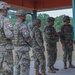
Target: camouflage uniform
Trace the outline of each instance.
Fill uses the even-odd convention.
[[[45,39],[46,43],[46,47],[48,56],[48,64],[47,65],[49,68],[54,66],[55,62],[56,62],[57,54],[57,47],[56,43],[58,42],[59,38],[55,29],[52,25],[55,24],[53,23],[50,27],[49,25],[45,27],[44,32]],[[48,22],[54,22],[54,18],[53,17],[49,17],[48,20]],[[52,72],[53,72],[53,71],[52,70]]]
[[[45,61],[44,51],[44,47],[43,43],[44,45],[42,34],[38,26],[35,26],[39,24],[37,23],[41,20],[37,19],[36,20],[35,19],[36,23],[32,30],[33,44],[33,51],[32,49],[33,53],[35,62],[34,66],[35,64],[35,72],[37,72],[39,73],[35,75],[40,75],[39,72],[39,67],[40,65],[42,75],[45,75],[45,66],[46,62]]]
[[[16,22],[16,24],[14,26],[14,32],[13,30],[14,34],[14,38],[13,42],[14,44],[15,58],[15,69],[14,72],[15,70],[15,75],[29,75],[30,69],[30,58],[29,54],[30,48],[29,47],[32,43],[32,39],[31,39],[29,31],[27,27],[24,23],[24,21],[22,22]],[[17,17],[25,17],[25,11],[21,10],[18,10],[16,13]]]
[[[64,52],[63,57],[64,65],[65,63],[66,67],[63,68],[67,68],[66,62],[67,62],[67,58],[68,60],[70,65],[73,65],[71,64],[72,60],[72,56],[73,46],[73,27],[69,24],[70,22],[70,20],[69,16],[65,16],[63,19],[64,23],[65,23],[61,28],[60,33],[60,37],[63,49]]]
[[[0,60],[1,58],[0,64],[0,68],[3,75],[12,75],[13,73],[13,63],[12,50],[13,48],[12,44],[12,40],[11,40],[13,36],[12,31],[12,25],[7,17],[5,17],[4,13],[0,13],[0,49],[1,55]],[[0,1],[0,6],[3,6],[1,8],[2,10],[0,11],[5,10],[6,11],[9,7],[10,9],[10,7],[7,3]]]

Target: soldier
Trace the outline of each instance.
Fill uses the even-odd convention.
[[[68,16],[64,16],[63,19],[64,25],[61,27],[60,32],[60,40],[61,38],[60,42],[61,41],[64,53],[63,56],[64,65],[64,69],[67,69],[67,58],[69,62],[69,67],[71,68],[75,68],[72,64],[72,59],[73,45],[73,28],[70,24],[70,17]]]
[[[44,47],[43,43],[44,45],[42,34],[39,28],[41,25],[41,20],[39,19],[35,19],[37,20],[34,20],[33,24],[34,26],[32,30],[33,44],[33,53],[35,62],[34,66],[35,64],[35,75],[42,75],[46,75],[45,70],[46,72],[45,67],[45,62],[46,64],[45,60],[44,51],[45,50]],[[39,72],[39,65],[41,68],[41,74]]]
[[[56,43],[58,42],[59,38],[57,33],[54,27],[53,27],[55,19],[53,17],[49,17],[47,20],[48,24],[49,25],[45,27],[44,32],[44,33],[46,44],[48,57],[48,65],[46,65],[50,68],[49,69],[48,71],[52,73],[54,73],[60,69],[55,68],[54,65],[56,61],[57,55],[57,48]]]
[[[29,75],[30,69],[30,56],[29,55],[30,47],[32,44],[32,40],[30,36],[30,33],[26,24],[25,26],[25,23],[24,23],[26,15],[24,10],[19,10],[16,12],[17,20],[16,24],[15,24],[13,29],[14,37],[13,44],[14,42],[15,59],[15,75]]]
[[[12,54],[13,56],[12,51],[13,48],[12,43],[12,36],[13,38],[12,29],[12,25],[9,20],[6,16],[7,16],[7,12],[10,7],[10,5],[5,2],[1,1],[0,2],[0,48],[1,56],[0,60],[1,58],[0,63],[0,67],[2,74],[3,75],[13,75],[13,58]]]

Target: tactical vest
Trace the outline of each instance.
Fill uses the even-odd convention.
[[[26,43],[24,38],[21,32],[22,30],[21,31],[22,27],[26,24],[21,23],[23,24],[20,24],[18,23],[14,25],[14,43],[13,41],[14,45],[19,46],[20,46],[26,45],[27,47],[27,43]]]

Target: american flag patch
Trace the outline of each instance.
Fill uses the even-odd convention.
[[[22,30],[22,32],[27,32],[26,28],[25,30]]]

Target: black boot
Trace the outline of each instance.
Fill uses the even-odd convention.
[[[64,62],[64,69],[67,69],[67,62]]]
[[[40,71],[35,71],[35,75],[42,75],[38,72]]]
[[[56,69],[55,71],[52,67],[49,67],[48,72],[52,73],[56,73]]]
[[[75,67],[72,63],[72,61],[69,61],[69,68],[75,68]]]
[[[42,72],[41,75],[46,75],[46,73],[44,72]]]

